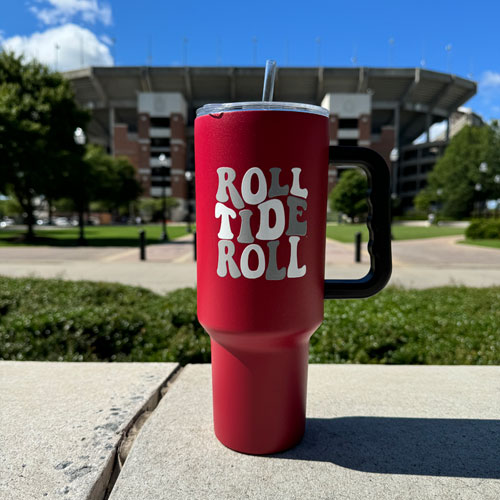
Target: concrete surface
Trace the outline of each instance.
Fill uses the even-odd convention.
[[[0,247],[0,275],[11,276],[35,276],[47,278],[53,277],[72,280],[84,279],[115,282],[146,287],[158,293],[164,293],[178,288],[196,286],[196,265],[193,259],[193,247],[188,241],[163,245],[152,245],[147,248],[147,262],[140,262],[138,248],[110,247],[100,248]],[[423,288],[458,284],[477,287],[500,285],[500,250],[489,248],[457,244],[460,237],[450,237],[393,242],[393,274],[390,284],[411,288]],[[354,264],[354,246],[327,239],[326,250],[325,274],[329,279],[359,278],[367,274],[369,258],[365,249],[360,264]]]
[[[393,499],[499,499],[500,492],[500,367],[343,365],[311,365],[309,370],[307,425],[305,437],[298,446],[281,454],[259,457],[240,454],[226,448],[217,441],[212,430],[210,365],[189,365],[182,371],[141,431],[110,495],[110,500],[163,499]]]
[[[161,388],[178,365],[174,363],[158,363],[142,364],[12,362],[2,361],[0,365],[0,499],[6,500],[52,499],[102,500],[114,466],[116,450],[124,434],[141,412],[156,406]]]
[[[70,261],[54,263],[16,262],[5,262],[0,262],[0,275],[15,277],[29,277],[56,278],[68,280],[83,280],[113,282],[144,287],[158,293],[164,293],[180,288],[196,286],[196,264],[146,262],[126,263],[90,261]]]
[[[457,243],[464,238],[460,236],[449,236],[445,237],[412,240],[396,241],[392,242],[393,254],[393,260],[396,266],[433,266],[437,268],[448,267],[458,267],[474,269],[484,268],[488,267],[493,268],[500,266],[500,249]]]

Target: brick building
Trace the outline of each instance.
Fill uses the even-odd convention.
[[[172,217],[179,220],[185,218],[191,204],[190,173],[194,172],[193,126],[196,109],[209,102],[257,101],[261,99],[264,68],[238,67],[92,67],[64,73],[73,85],[78,102],[93,113],[87,136],[91,141],[102,145],[115,155],[126,155],[134,165],[146,196],[159,197],[163,191],[180,201]],[[369,146],[380,153],[391,166],[393,193],[401,199],[403,207],[409,208],[416,193],[425,186],[427,173],[448,141],[450,116],[476,93],[477,83],[454,75],[414,68],[298,68],[284,67],[277,70],[274,100],[324,105],[330,112],[330,144]],[[406,170],[400,167],[406,154],[414,148],[414,140],[426,132],[427,138],[418,155],[426,166],[420,170],[416,184],[406,178]],[[432,124],[445,120],[449,123],[447,129],[437,151],[430,140],[428,132]],[[330,188],[334,185],[340,166],[330,168]]]

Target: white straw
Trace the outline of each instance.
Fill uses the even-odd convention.
[[[272,60],[267,60],[266,63],[264,81],[263,93],[262,97],[262,101],[272,101],[273,97],[276,72],[276,61]]]

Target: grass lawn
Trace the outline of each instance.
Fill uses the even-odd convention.
[[[462,228],[437,226],[423,227],[418,227],[397,225],[393,225],[392,229],[394,240],[403,240],[427,238],[456,235],[463,235],[465,230]],[[368,230],[365,224],[344,224],[340,225],[332,224],[328,224],[326,233],[327,237],[341,242],[352,243],[355,237],[355,233],[361,232],[363,241],[368,241]]]
[[[147,244],[151,244],[160,243],[160,238],[162,231],[161,224],[151,224],[140,227],[138,226],[89,226],[85,228],[85,236],[88,242],[88,246],[139,246],[139,232],[141,228],[145,230],[146,234]],[[61,228],[45,229],[35,228],[35,241],[31,243],[24,241],[23,236],[26,232],[26,229],[20,230],[0,229],[0,246],[31,245],[70,246],[77,246],[77,240],[79,233],[79,229],[77,228]],[[167,225],[167,232],[170,239],[175,239],[187,234],[186,225]]]
[[[464,244],[480,246],[488,247],[493,248],[500,248],[500,239],[467,239],[462,241],[458,243]]]

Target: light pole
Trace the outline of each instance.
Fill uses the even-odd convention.
[[[481,193],[483,187],[481,183],[476,183],[474,187],[475,192],[478,193],[477,197],[479,198]],[[478,200],[476,203],[477,217],[479,218],[481,215],[481,200],[479,199]]]
[[[86,135],[82,128],[81,127],[77,127],[74,132],[73,136],[75,143],[81,146],[85,145],[86,143]]]
[[[393,231],[392,231],[394,219],[394,211],[395,211],[398,204],[398,197],[396,192],[392,192],[391,194],[390,215],[391,240],[394,240]]]
[[[393,65],[393,56],[395,40],[392,36],[388,41],[389,47],[389,67],[392,67]]]
[[[483,208],[483,202],[482,198],[484,197],[483,190],[483,182],[486,180],[484,175],[481,175],[487,173],[489,169],[487,162],[482,161],[479,166],[478,169],[480,173],[480,177],[479,182],[475,183],[474,189],[480,199],[478,200],[477,205],[477,214],[479,218],[481,216],[481,212]]]
[[[85,185],[84,172],[82,172],[81,179],[81,187],[80,192],[82,193],[79,201],[78,214],[79,236],[77,242],[80,245],[86,245],[87,243],[84,233],[84,220],[85,198],[84,200],[85,192]],[[86,135],[81,127],[77,127],[74,132],[73,137],[75,143],[79,146],[84,147],[86,143]]]
[[[439,211],[441,210],[442,200],[442,196],[444,191],[443,188],[439,188],[436,190],[437,200],[437,208],[436,206],[437,211]]]
[[[167,231],[166,212],[166,157],[162,152],[158,158],[160,162],[162,175],[162,230],[161,241],[166,242],[170,241],[169,240]]]
[[[500,206],[500,197],[499,199],[500,191],[500,174],[496,174],[493,178],[494,185],[493,197],[497,197],[495,201],[495,208],[494,217],[496,218],[498,217],[498,213]]]
[[[185,171],[185,177],[187,184],[187,228],[188,233],[192,232],[191,224],[192,212],[192,191],[193,183],[195,175],[193,171]]]

